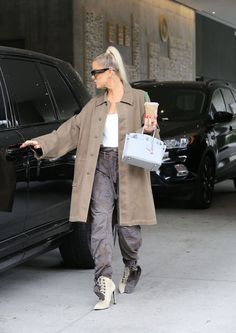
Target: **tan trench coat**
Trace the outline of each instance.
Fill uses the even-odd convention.
[[[59,157],[72,150],[77,148],[71,201],[70,222],[86,222],[88,217],[89,208],[92,189],[98,155],[103,133],[104,126],[108,109],[107,95],[106,93],[90,100],[80,113],[64,123],[55,131],[49,134],[34,139],[42,145],[43,154],[42,158],[48,158]],[[119,223],[126,226],[137,225],[149,225],[156,224],[156,218],[150,180],[150,173],[144,169],[128,165],[122,162],[121,157],[126,133],[141,131],[144,113],[144,92],[140,90],[134,89],[126,85],[124,94],[122,100],[117,104],[119,133],[119,145],[118,149],[119,159]]]

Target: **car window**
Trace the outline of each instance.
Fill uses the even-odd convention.
[[[46,76],[56,102],[58,111],[59,113],[59,118],[63,120],[65,120],[71,117],[76,113],[78,113],[79,109],[78,104],[67,84],[64,80],[58,69],[52,66],[46,65],[41,65]]]
[[[13,101],[16,120],[19,125],[23,125],[35,123],[42,123],[54,121],[55,117],[53,106],[51,102],[50,97],[36,64],[33,62],[28,62],[20,60],[4,59],[1,62],[2,69],[9,92]]]
[[[236,105],[234,97],[230,89],[228,89],[224,88],[223,90],[222,88],[223,95],[226,105],[227,111],[234,114],[236,113],[235,106],[236,108]]]
[[[220,90],[219,89],[215,91],[212,97],[211,110],[214,112],[219,112],[226,111],[226,107],[224,102],[223,97]]]
[[[176,97],[176,105],[178,109],[185,111],[190,111],[194,110],[196,102],[197,96],[195,93],[189,93],[187,94],[183,94]]]
[[[235,100],[236,102],[236,91],[233,89],[231,90]]]
[[[159,109],[159,115],[163,120],[184,121],[198,119],[201,114],[203,110],[203,106],[205,99],[205,95],[202,91],[198,90],[189,89],[181,88],[181,89],[174,87],[169,86],[167,87],[150,86],[144,88],[148,93],[152,102],[157,101],[159,104],[158,111]]]
[[[0,85],[0,128],[4,128],[9,126],[7,126],[7,121],[5,109],[5,105],[4,104],[2,90]]]
[[[233,114],[236,115],[236,102],[232,102],[234,103],[230,104],[230,109]]]

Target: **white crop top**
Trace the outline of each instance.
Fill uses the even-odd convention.
[[[109,113],[111,114],[107,114],[107,116],[104,128],[103,135],[102,145],[105,147],[118,147],[118,113]]]

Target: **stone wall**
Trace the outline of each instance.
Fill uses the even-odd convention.
[[[83,41],[84,59],[84,70],[83,72],[84,82],[87,87],[93,96],[96,92],[95,86],[92,82],[90,73],[91,69],[91,64],[94,58],[98,55],[104,52],[107,46],[108,46],[106,42],[104,42],[104,37],[107,33],[106,29],[106,25],[104,25],[104,16],[92,11],[85,10],[84,15],[84,37]],[[130,62],[126,63],[128,75],[130,81],[138,80],[140,77],[139,73],[140,65],[140,47],[139,38],[140,30],[139,26],[132,16],[129,18],[131,19],[130,40],[132,40],[132,51],[131,58]],[[115,42],[110,44],[117,46]]]
[[[74,0],[74,65],[82,75],[85,83],[92,94],[96,93],[90,76],[91,64],[94,57],[99,54],[104,52],[108,45],[113,45],[119,49],[125,61],[130,81],[150,78],[161,80],[190,80],[195,78],[195,16],[192,10],[168,0],[161,0],[157,1],[149,0],[120,0],[117,2],[106,0]],[[167,40],[164,43],[161,38],[159,28],[160,16],[164,16],[167,22],[168,34]],[[125,36],[122,41],[122,34]]]
[[[193,80],[193,70],[194,66],[193,61],[193,50],[190,42],[184,41],[178,38],[170,37],[169,40],[169,57],[162,56],[160,50],[160,46],[156,43],[149,43],[149,50],[148,55],[149,59],[148,74],[148,78],[167,81],[168,80]]]
[[[84,82],[89,89],[90,87],[90,92],[93,93],[95,92],[95,87],[91,85],[91,79],[90,74],[91,68],[91,64],[94,58],[98,55],[104,52],[103,38],[104,38],[103,20],[103,16],[99,15],[96,15],[96,13],[89,11],[85,11],[84,16],[84,71],[85,75],[84,76]]]

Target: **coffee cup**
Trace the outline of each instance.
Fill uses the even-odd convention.
[[[155,102],[146,102],[144,103],[145,111],[145,116],[148,117],[154,118],[155,116],[157,117],[159,103]]]

